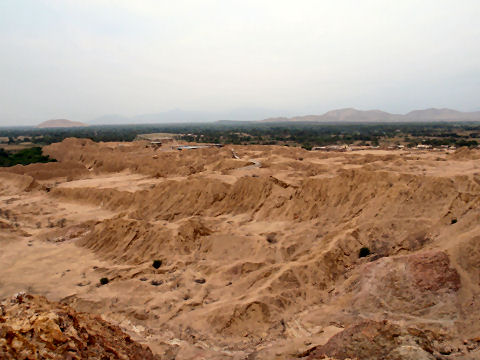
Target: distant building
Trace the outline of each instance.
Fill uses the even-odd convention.
[[[430,145],[423,144],[419,144],[415,147],[418,149],[430,149],[433,147]]]
[[[312,147],[311,151],[331,151],[344,152],[350,149],[348,145],[330,145],[326,146]]]
[[[223,147],[223,144],[200,144],[198,145],[180,145],[175,148],[178,150],[188,150],[205,148],[218,147]]]

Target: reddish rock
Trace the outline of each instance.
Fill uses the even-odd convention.
[[[421,354],[416,360],[424,359],[429,360],[434,358],[431,354],[433,351],[431,339],[421,331],[416,331],[415,337],[403,328],[396,324],[385,321],[380,322],[367,320],[351,326],[334,336],[324,346],[319,346],[309,352],[307,360],[331,358],[342,360],[349,359],[374,360],[381,359],[403,359],[402,354],[406,353]]]
[[[419,289],[427,291],[437,291],[441,289],[447,289],[457,291],[460,287],[460,277],[457,271],[450,267],[450,262],[448,256],[444,252],[436,251],[427,252],[408,256],[408,269],[412,274],[415,284]]]
[[[0,359],[89,359],[117,359],[148,360],[161,359],[152,353],[150,349],[135,342],[118,327],[108,323],[99,317],[83,313],[78,313],[69,307],[58,303],[50,302],[43,297],[20,294],[9,302],[2,304],[0,311]]]

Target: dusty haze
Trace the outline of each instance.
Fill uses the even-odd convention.
[[[0,2],[0,125],[34,125],[45,120],[62,118],[86,122],[111,114],[126,116],[156,113],[178,109],[212,114],[210,119],[258,120],[270,117],[316,114],[339,108],[380,109],[394,113],[405,113],[411,110],[433,107],[472,111],[479,110],[478,95],[480,91],[480,26],[480,4],[477,0],[413,1],[322,1],[306,0],[299,2],[280,0],[214,1],[108,1],[8,0]]]

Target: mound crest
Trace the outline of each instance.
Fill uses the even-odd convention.
[[[20,193],[26,191],[30,191],[42,187],[35,181],[33,177],[26,175],[21,175],[12,173],[0,172],[0,196],[6,195],[10,195]]]
[[[93,227],[92,231],[83,238],[78,241],[78,244],[94,251],[107,259],[137,264],[151,259],[159,254],[167,252],[168,248],[168,244],[171,238],[171,231],[154,225],[144,221],[121,219],[116,218],[100,222]]]

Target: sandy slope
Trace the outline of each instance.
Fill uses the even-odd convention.
[[[287,359],[296,358],[427,359],[436,358],[475,359],[480,345],[479,301],[480,211],[480,151],[461,149],[455,153],[435,152],[379,151],[326,153],[276,146],[235,146],[239,159],[232,159],[231,147],[182,151],[150,148],[146,142],[97,144],[87,140],[70,139],[47,147],[45,152],[59,160],[55,168],[48,164],[11,168],[0,172],[1,186],[0,241],[4,250],[0,255],[0,297],[5,298],[22,289],[67,303],[77,310],[100,314],[167,359]],[[367,246],[373,254],[359,259],[359,249]],[[108,277],[110,284],[99,286],[100,277]],[[158,270],[151,266],[155,259],[163,261]]]

